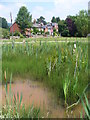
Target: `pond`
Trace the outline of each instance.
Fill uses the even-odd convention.
[[[64,118],[67,117],[66,115],[64,106],[62,104],[60,100],[59,104],[57,104],[57,100],[55,96],[52,92],[53,91],[51,91],[41,83],[39,82],[26,79],[27,80],[22,80],[19,78],[18,77],[16,81],[15,79],[15,82],[11,84],[11,87],[12,93],[16,95],[18,91],[19,94],[23,93],[21,94],[23,94],[23,98],[22,102],[27,106],[32,105],[32,104],[36,107],[40,107],[40,109],[42,112],[43,114],[44,112],[44,117],[60,118]],[[76,107],[69,112],[69,116],[68,117],[80,117],[80,112],[82,108],[82,106],[80,105]],[[5,85],[3,85],[2,88],[2,104],[5,104]],[[9,91],[9,83],[8,85],[8,93]]]

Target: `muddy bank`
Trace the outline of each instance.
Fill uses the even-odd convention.
[[[28,80],[23,81],[19,79],[18,78],[16,82],[15,80],[15,82],[11,84],[11,87],[12,93],[16,95],[18,91],[19,94],[23,93],[21,94],[23,94],[23,98],[22,102],[25,103],[26,106],[32,105],[32,104],[36,107],[40,107],[41,111],[44,112],[44,117],[60,118],[64,118],[67,117],[65,112],[65,108],[60,104],[59,106],[57,103],[57,101],[55,95],[42,84],[39,82]],[[71,110],[73,111],[69,112],[69,117],[80,117],[79,114],[81,110],[82,106],[80,105],[78,106]],[[5,85],[3,85],[2,88],[2,104],[5,104]],[[8,93],[9,91],[9,83],[8,85]]]

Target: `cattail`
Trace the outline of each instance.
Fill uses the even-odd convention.
[[[4,72],[4,79],[6,82],[6,69]]]

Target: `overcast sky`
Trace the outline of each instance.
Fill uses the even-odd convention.
[[[14,23],[16,16],[17,18],[17,14],[21,6],[25,6],[29,9],[28,10],[32,15],[33,19],[39,18],[40,16],[44,16],[46,20],[46,21],[50,22],[52,17],[55,16],[55,17],[59,16],[61,18],[59,19],[64,19],[69,15],[74,15],[78,14],[79,11],[83,9],[86,10],[88,10],[88,4],[89,0],[22,0],[22,3],[21,1],[20,3],[21,0],[0,0],[0,16],[6,18],[9,23],[10,21],[10,12],[12,12],[13,20]]]

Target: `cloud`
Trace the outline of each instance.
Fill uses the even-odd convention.
[[[4,6],[0,4],[0,10],[2,10]]]
[[[17,1],[16,6],[19,8],[23,6],[27,7],[26,6],[26,4],[24,3],[18,2]]]
[[[9,23],[10,21],[10,11],[12,13],[13,23],[14,21],[21,6],[26,6],[26,4],[24,3],[16,3],[18,2],[14,3],[2,4],[0,4],[0,16],[6,18]],[[3,12],[2,13],[2,11],[3,11]]]
[[[38,6],[34,7],[32,11],[33,19],[37,19],[38,18],[42,15],[43,17],[44,8],[41,6]]]
[[[57,17],[58,16],[61,18],[59,19],[64,19],[68,16],[66,15],[76,15],[79,11],[80,10],[84,9],[88,9],[88,0],[45,0],[47,1],[43,0],[43,1],[41,0],[36,1],[34,0],[30,3],[36,2],[36,3],[34,3],[33,7],[28,4],[30,0],[22,0],[24,2],[17,2],[17,0],[16,1],[14,0],[11,1],[13,2],[7,2],[7,4],[3,2],[1,3],[2,0],[0,2],[0,15],[1,17],[5,17],[9,23],[10,21],[10,12],[12,12],[13,21],[13,23],[16,17],[20,7],[22,6],[26,6],[28,9],[28,11],[30,11],[33,17],[33,19],[39,18],[40,16],[44,16],[48,22],[49,21],[50,21],[53,16]],[[51,5],[52,6],[54,6],[49,8],[49,6],[48,8],[49,4],[48,1],[49,2],[51,2],[50,6]],[[41,2],[40,1],[43,3],[39,5],[38,4],[37,6],[37,2]],[[45,3],[43,2],[48,2],[46,3],[47,5],[47,6],[43,4]],[[30,5],[32,5],[31,3]],[[19,1],[21,0],[18,0]]]
[[[88,7],[88,0],[54,0],[54,3],[55,7],[53,11],[53,14],[56,16],[60,16],[61,19],[65,19],[67,16],[68,15],[74,15],[78,13],[79,11],[80,10],[89,8]]]

